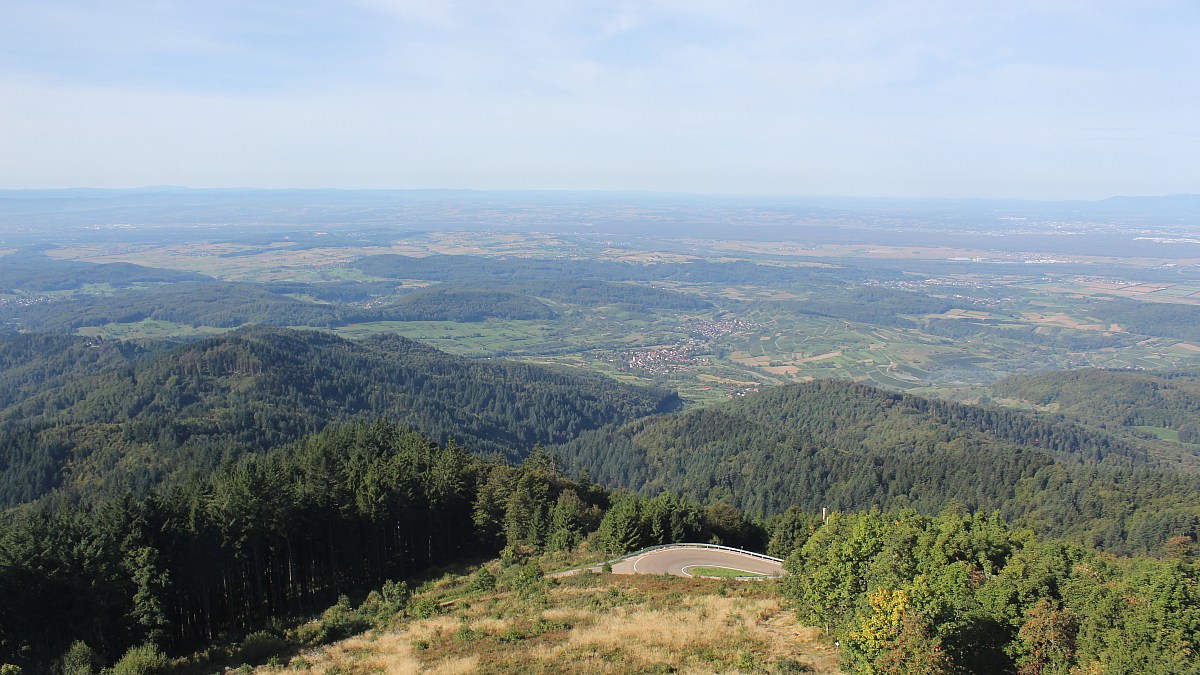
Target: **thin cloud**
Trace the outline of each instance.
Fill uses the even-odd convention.
[[[0,185],[7,187],[152,184],[371,187],[594,188],[816,194],[1078,197],[1140,192],[1196,192],[1200,152],[1192,119],[1200,99],[1200,9],[1194,3],[966,3],[945,1],[844,3],[703,1],[685,2],[467,2],[407,1],[210,3],[48,2],[0,7],[0,22],[12,35],[0,45],[0,86],[13,103],[0,108]],[[1127,135],[1094,130],[1132,129]]]

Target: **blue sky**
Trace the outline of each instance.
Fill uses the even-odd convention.
[[[1200,2],[1009,1],[785,2],[674,0],[632,2],[371,0],[349,1],[2,0],[0,9],[0,188],[141,186],[546,189],[623,189],[726,193],[926,197],[1100,198],[1113,195],[1200,192]]]

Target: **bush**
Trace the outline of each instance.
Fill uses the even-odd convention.
[[[82,641],[77,639],[63,656],[60,671],[62,675],[93,675],[101,670],[102,661],[98,654]]]
[[[542,572],[538,566],[534,563],[529,563],[520,568],[513,583],[514,590],[521,596],[526,597],[539,591],[545,586],[545,580]]]
[[[423,596],[411,601],[409,607],[409,613],[413,618],[423,619],[432,617],[440,613],[441,609],[437,602],[434,598],[427,596]]]
[[[158,675],[166,672],[168,660],[165,654],[154,644],[149,643],[131,648],[113,667],[110,671],[111,675]]]
[[[390,581],[385,582],[381,590],[381,594],[385,603],[394,613],[399,612],[406,606],[408,600],[411,595],[411,591],[407,583],[403,581],[398,582]]]
[[[485,567],[480,567],[473,577],[470,588],[473,591],[490,591],[496,588],[497,581],[496,576]]]
[[[321,622],[328,636],[328,641],[342,639],[364,631],[371,627],[370,623],[350,607],[349,599],[343,594],[336,604],[327,609],[322,615]]]
[[[455,636],[456,641],[462,643],[470,643],[486,635],[486,633],[471,628],[466,618],[464,616]]]
[[[411,592],[406,582],[386,581],[379,591],[371,591],[367,598],[360,607],[358,613],[364,618],[369,617],[373,618],[377,624],[383,623],[392,617],[402,613],[407,605]]]
[[[325,610],[319,618],[298,628],[294,634],[296,641],[309,646],[314,646],[345,638],[369,629],[372,625],[370,620],[351,607],[347,596],[341,595],[336,604]]]
[[[288,650],[289,646],[288,642],[266,631],[259,631],[248,635],[243,639],[239,647],[237,658],[242,662],[256,665],[265,663],[274,657],[278,657]]]

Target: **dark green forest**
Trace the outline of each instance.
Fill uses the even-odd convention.
[[[25,330],[71,333],[81,328],[118,323],[133,323],[149,319],[199,327],[232,328],[245,325],[300,326],[328,328],[369,321],[452,321],[475,322],[491,318],[523,320],[552,318],[554,314],[545,304],[530,296],[511,292],[461,288],[435,288],[400,294],[393,301],[373,304],[370,308],[349,304],[315,302],[296,298],[282,292],[295,290],[288,286],[231,282],[180,282],[117,295],[86,296],[1,309],[0,314]],[[344,286],[325,292],[316,284],[309,290],[329,296],[342,297],[348,294]]]
[[[1183,443],[1200,443],[1200,375],[1192,372],[1151,372],[1131,370],[1105,370],[1089,368],[1004,379],[991,387],[993,396],[1021,400],[1040,407],[1052,407],[1057,413],[1106,428],[1148,426],[1174,430]]]
[[[939,298],[883,288],[862,287],[824,289],[813,297],[802,301],[778,301],[757,303],[755,308],[767,311],[777,311],[782,310],[810,315],[840,318],[861,323],[907,328],[916,328],[918,323],[901,315],[939,314],[957,308],[973,308],[972,303],[950,298]]]
[[[0,522],[0,663],[18,663],[42,673],[76,641],[82,641],[110,664],[132,647],[148,643],[171,652],[204,645],[223,635],[241,635],[284,617],[310,615],[333,604],[339,596],[381,587],[404,602],[398,581],[419,576],[432,567],[494,557],[504,551],[569,550],[590,534],[598,546],[612,553],[681,540],[718,540],[741,546],[762,547],[767,533],[726,506],[707,507],[665,493],[653,499],[611,493],[590,482],[563,477],[552,457],[536,446],[519,468],[479,457],[453,442],[440,446],[423,435],[385,421],[339,425],[268,453],[223,462],[213,473],[152,488],[143,499],[125,490],[108,491],[87,505],[52,499],[12,512]],[[366,627],[352,623],[312,639],[326,641]]]
[[[554,318],[555,314],[547,305],[531,296],[507,290],[501,291],[464,287],[447,287],[439,286],[402,296],[398,301],[379,305],[372,314],[377,320],[400,321],[436,321],[478,322],[490,318],[501,318],[517,320],[533,320]]]
[[[1093,302],[1089,307],[1090,314],[1106,323],[1117,323],[1126,331],[1139,334],[1168,337],[1185,340],[1200,341],[1200,307],[1192,305],[1149,302],[1141,302],[1125,299],[1112,299]]]
[[[13,323],[28,331],[72,333],[80,328],[115,323],[132,323],[148,319],[173,322],[186,325],[230,328],[248,324],[284,326],[295,325],[329,327],[353,321],[364,313],[353,308],[308,302],[270,291],[259,284],[231,282],[185,282],[151,287],[143,290],[113,295],[80,296],[21,307],[8,308],[5,312]]]
[[[954,404],[837,381],[819,381],[770,389],[759,395],[666,417],[656,417],[584,433],[559,449],[565,461],[578,470],[586,468],[599,482],[652,493],[662,490],[678,491],[700,501],[725,500],[753,514],[777,514],[795,504],[811,512],[826,507],[843,510],[914,508],[929,514],[955,503],[972,510],[998,510],[1007,518],[1044,532],[1115,552],[1156,552],[1172,535],[1196,538],[1200,522],[1200,478],[1163,466],[1139,445],[1068,420],[999,408]]]
[[[0,339],[0,457],[0,504],[9,506],[31,500],[61,486],[87,488],[95,484],[118,483],[140,492],[167,476],[212,470],[223,458],[267,450],[319,430],[331,421],[363,415],[381,415],[423,430],[442,442],[455,437],[476,452],[517,459],[535,443],[561,443],[586,430],[676,408],[680,401],[672,392],[622,384],[598,375],[511,362],[464,359],[394,335],[382,335],[353,343],[324,332],[253,327],[182,345],[139,345],[65,336],[20,335]]]
[[[652,497],[610,492],[590,481],[566,478],[552,455],[536,446],[518,468],[482,458],[453,443],[440,446],[426,437],[386,421],[338,425],[263,455],[247,455],[185,482],[154,487],[143,500],[123,490],[105,494],[89,505],[50,500],[10,513],[0,524],[0,663],[20,664],[32,672],[59,672],[82,655],[101,663],[165,652],[179,653],[248,634],[282,634],[280,620],[318,616],[319,621],[285,633],[300,646],[311,647],[367,629],[380,613],[423,617],[438,610],[411,599],[408,582],[440,566],[495,557],[523,566],[518,577],[537,580],[542,576],[531,553],[568,550],[583,542],[610,555],[672,541],[717,541],[789,556],[782,592],[804,623],[822,627],[837,641],[848,672],[996,673],[1091,672],[1193,673],[1200,651],[1200,571],[1191,541],[1181,536],[1168,542],[1158,558],[1117,558],[1076,545],[1044,540],[1000,518],[951,507],[934,516],[911,510],[834,513],[825,524],[817,514],[794,507],[759,524],[721,502],[704,505],[668,492]]]

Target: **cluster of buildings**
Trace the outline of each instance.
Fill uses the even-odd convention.
[[[618,363],[619,367],[626,370],[636,370],[655,375],[661,375],[679,371],[684,367],[708,363],[708,359],[699,355],[707,351],[705,344],[697,340],[690,339],[678,345],[658,348],[627,351],[610,360]]]
[[[0,307],[27,307],[39,304],[47,303],[56,299],[54,297],[41,295],[43,296],[22,296],[6,298],[0,296]]]
[[[758,324],[739,319],[725,319],[723,320],[702,320],[689,324],[685,327],[689,332],[713,339],[743,331],[750,331],[760,328]]]

